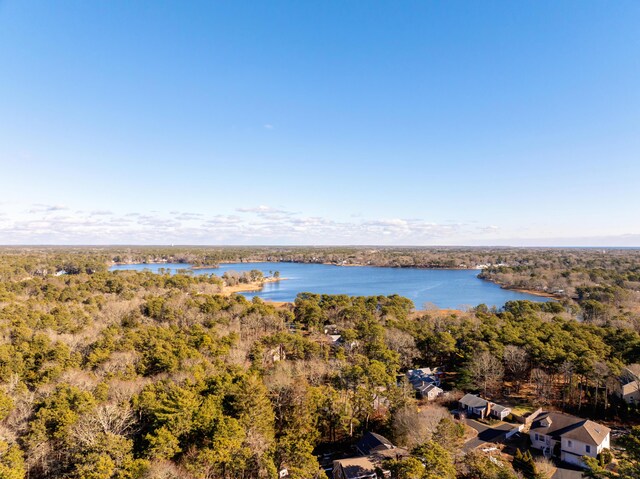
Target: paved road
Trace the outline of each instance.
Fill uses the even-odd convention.
[[[515,425],[504,423],[494,426],[489,426],[472,419],[466,419],[465,421],[467,425],[473,428],[478,432],[478,436],[466,442],[463,446],[464,451],[470,451],[486,443],[493,442],[499,442],[503,440],[507,432],[514,428]]]

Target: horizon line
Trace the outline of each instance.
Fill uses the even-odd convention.
[[[640,250],[640,245],[634,246],[578,245],[494,245],[490,244],[482,245],[399,245],[389,244],[385,245],[375,244],[319,244],[315,245],[305,244],[143,244],[127,243],[95,244],[83,243],[73,244],[35,243],[33,244],[0,244],[0,248],[31,248],[35,247],[54,248],[76,248],[80,247],[103,248],[129,247],[148,248],[273,248],[378,248],[382,249],[389,248],[418,249],[441,248],[455,248],[476,249],[481,248],[510,249],[617,249]]]

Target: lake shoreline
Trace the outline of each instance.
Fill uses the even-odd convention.
[[[536,296],[541,297],[558,300],[565,298],[564,296],[560,295],[537,290],[524,288],[512,287],[503,283],[487,278],[483,278],[478,276],[478,279],[500,286],[503,290],[513,291]]]
[[[499,286],[503,289],[532,295],[552,299],[558,300],[564,298],[564,296],[544,292],[536,290],[522,288],[512,287],[493,281],[482,278],[478,278],[490,282]]]
[[[271,283],[275,283],[288,279],[286,278],[279,278],[267,277],[263,281],[250,283],[240,283],[236,285],[232,286],[224,286],[221,294],[228,295],[237,293],[250,292],[255,292],[260,291],[264,288],[265,284]]]
[[[444,270],[461,271],[482,271],[483,268],[475,267],[436,266],[432,265],[413,265],[381,264],[343,263],[329,262],[303,261],[269,261],[265,260],[247,261],[224,260],[215,265],[193,265],[189,263],[183,263],[188,266],[183,269],[201,270],[206,269],[219,269],[221,265],[232,264],[262,264],[266,263],[275,264],[300,264],[321,265],[343,267],[362,267],[381,268],[404,269],[429,270],[440,271]],[[146,265],[179,264],[168,261],[163,261],[144,263],[133,261],[125,262],[111,262],[109,266]]]
[[[226,272],[235,271],[244,275],[253,270],[261,271],[265,276],[264,280],[242,283],[221,287],[221,294],[241,293],[250,298],[257,296],[266,301],[271,300],[287,303],[293,302],[299,292],[355,296],[399,295],[409,298],[419,310],[423,304],[436,304],[442,309],[463,310],[479,304],[501,307],[508,301],[526,300],[536,302],[554,300],[555,296],[536,291],[527,291],[506,287],[488,279],[480,278],[481,268],[458,267],[434,268],[401,265],[387,266],[311,261],[246,261],[242,262],[221,262],[215,270],[200,265],[193,267],[190,274],[222,277]],[[181,270],[189,274],[190,263],[127,263],[121,266],[114,265],[112,269],[164,271],[174,274]],[[281,286],[269,285],[285,278],[295,280]],[[273,277],[274,271],[279,272],[278,278]],[[331,266],[348,266],[335,269]]]

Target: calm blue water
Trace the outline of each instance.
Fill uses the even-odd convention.
[[[258,268],[267,276],[278,270],[282,278],[287,278],[277,283],[266,283],[262,291],[243,293],[246,297],[258,296],[266,300],[281,301],[293,301],[299,292],[309,292],[325,294],[344,294],[352,296],[386,295],[397,294],[411,299],[417,308],[421,310],[425,303],[433,303],[441,308],[458,308],[462,306],[475,306],[482,303],[492,306],[502,307],[507,301],[515,300],[547,301],[549,299],[528,294],[503,289],[492,283],[477,278],[479,270],[443,270],[373,267],[342,267],[329,265],[296,263],[241,263],[223,264],[218,268],[192,270],[194,274],[215,274],[219,276],[226,271],[234,271],[243,272]],[[146,269],[156,272],[161,268],[169,269],[174,273],[180,269],[190,269],[190,264],[165,263],[163,264],[138,264],[113,266],[110,270],[142,270]]]

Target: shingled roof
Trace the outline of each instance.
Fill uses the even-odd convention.
[[[344,474],[347,479],[367,477],[375,474],[375,465],[366,457],[358,457],[354,458],[343,459],[333,462],[340,464]]]
[[[476,395],[472,394],[467,394],[461,398],[459,402],[467,407],[476,408],[482,408],[487,407],[488,403],[485,399],[483,399]]]
[[[380,435],[372,432],[368,432],[357,442],[356,447],[360,453],[366,456],[378,451],[395,448],[392,442]]]
[[[495,404],[492,406],[492,410],[495,412],[500,413],[504,412],[508,410],[508,411],[512,410],[510,408],[506,406],[502,406],[497,404]]]
[[[610,429],[593,421],[579,418],[567,414],[550,412],[544,412],[537,416],[531,426],[530,430],[540,434],[548,435],[557,440],[559,440],[563,437],[576,440],[588,444],[597,446],[601,444],[610,432]]]

